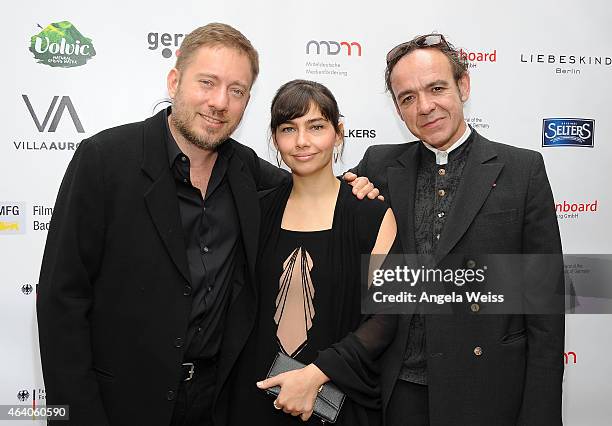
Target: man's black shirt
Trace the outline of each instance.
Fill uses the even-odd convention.
[[[240,227],[235,205],[226,173],[234,149],[230,142],[224,143],[217,148],[218,153],[204,197],[199,190],[191,184],[189,158],[181,152],[167,125],[167,141],[169,164],[175,179],[178,201],[187,257],[191,278],[191,287],[185,286],[184,292],[193,294],[193,301],[185,343],[186,347],[185,360],[215,358],[220,348],[226,311],[230,298],[232,277],[235,268],[243,268],[244,256],[240,235]]]

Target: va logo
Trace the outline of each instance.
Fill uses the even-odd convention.
[[[23,285],[21,289],[24,295],[30,295],[31,294],[33,290],[33,286],[29,284],[25,284],[27,285]]]
[[[29,393],[27,390],[22,390],[18,392],[17,397],[19,401],[23,402],[29,399],[30,394]]]
[[[78,31],[74,25],[67,21],[64,21],[50,24],[44,29],[39,25],[37,26],[43,30],[31,37],[30,46],[29,50],[33,53],[35,59],[40,63],[53,67],[68,68],[82,66],[96,54],[91,39],[84,36]]]
[[[60,96],[54,96],[50,105],[42,122],[40,121],[39,117],[34,110],[28,96],[22,94],[22,97],[35,124],[39,132],[44,132],[51,117],[55,108],[55,110],[55,114],[47,130],[49,132],[55,132],[65,110],[67,110],[78,133],[83,133],[85,132],[75,108],[69,96],[62,96],[56,110],[55,107]]]
[[[317,55],[321,55],[321,46],[324,46],[326,48],[326,52],[323,54],[332,55],[337,55],[341,53],[342,47],[346,47],[347,55],[350,56],[352,55],[352,47],[357,48],[357,56],[362,56],[362,49],[361,45],[357,42],[349,42],[341,41],[343,42],[329,41],[320,41],[310,40],[306,45],[306,54],[311,54],[311,47],[314,47]]]

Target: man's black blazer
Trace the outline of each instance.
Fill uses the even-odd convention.
[[[489,315],[468,309],[458,315],[427,315],[426,320],[426,343],[431,426],[459,425],[561,425],[562,358],[564,343],[564,319],[562,315]],[[473,130],[472,147],[434,258],[441,263],[451,255],[463,255],[475,265],[479,265],[479,254],[561,253],[561,245],[551,189],[546,174],[542,156],[536,152],[489,141]],[[383,194],[393,210],[398,224],[398,235],[405,253],[416,253],[414,222],[415,189],[419,156],[419,141],[395,145],[379,145],[370,147],[357,167],[351,171],[361,176],[367,176]],[[381,360],[381,383],[383,407],[387,406],[401,367],[406,346],[410,316],[399,319],[398,333]],[[562,280],[562,268],[558,269],[555,280]]]
[[[47,239],[39,282],[37,306],[41,357],[48,405],[70,404],[70,425],[168,425],[173,410],[185,348],[184,343],[192,301],[189,272],[174,180],[169,167],[164,122],[167,113],[163,111],[145,121],[106,130],[82,142],[69,165],[59,191]],[[248,267],[236,272],[232,281],[233,293],[226,329],[219,360],[217,400],[233,364],[247,337],[255,314],[254,270],[259,231],[259,204],[256,191],[277,185],[285,178],[279,170],[258,159],[254,151],[230,139],[235,149],[228,167],[227,175],[238,213]]]

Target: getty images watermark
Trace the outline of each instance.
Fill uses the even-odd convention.
[[[437,259],[433,256],[395,254],[387,256],[364,256],[362,267],[362,310],[364,314],[381,313],[409,314],[415,312],[443,314],[455,314],[465,312],[473,314],[549,314],[575,313],[612,313],[612,290],[609,284],[612,278],[612,255],[584,255],[538,254],[521,255],[511,254],[448,255],[442,259]]]

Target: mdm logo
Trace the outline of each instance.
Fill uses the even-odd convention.
[[[358,56],[362,56],[362,47],[360,43],[356,42],[349,42],[343,41],[339,42],[335,41],[323,41],[309,40],[306,45],[306,54],[310,54],[312,50],[318,55],[323,54],[328,55],[337,55],[341,53],[344,46],[348,56],[352,56],[355,52]],[[321,45],[325,47],[322,53]],[[354,47],[357,50],[353,50]]]
[[[570,118],[547,118],[543,120],[543,127],[542,146],[545,147],[571,146],[576,147],[594,147],[594,119]]]

